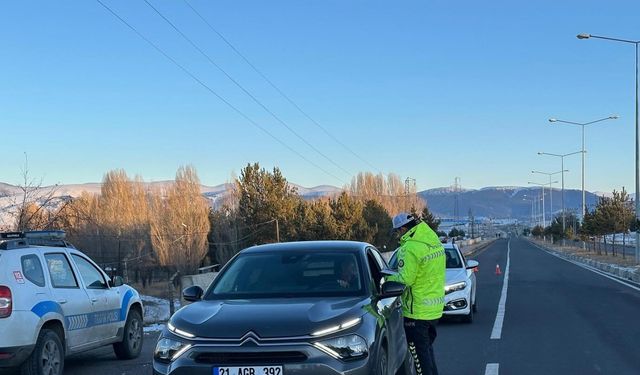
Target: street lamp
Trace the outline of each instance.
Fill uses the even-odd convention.
[[[636,40],[629,40],[593,35],[585,33],[577,35],[577,39],[588,39],[592,38],[624,43],[635,45],[635,123],[636,127],[635,152],[635,200],[636,222],[638,223],[640,219],[640,204],[638,200],[640,197],[640,124],[638,104],[639,94],[638,69],[638,47],[640,41]],[[635,257],[636,263],[640,263],[640,230],[636,230]]]
[[[563,237],[565,232],[566,226],[565,221],[565,217],[564,194],[564,172],[566,171],[564,168],[564,158],[568,156],[574,155],[579,153],[583,153],[583,151],[579,151],[566,154],[557,154],[542,152],[538,152],[538,155],[544,155],[557,157],[561,158],[562,192],[561,190],[562,212],[562,219]]]
[[[537,186],[541,186],[542,190],[542,222],[543,230],[546,226],[546,223],[544,199],[544,187],[546,184],[537,183],[533,182],[528,182],[528,184],[537,185]]]
[[[604,121],[609,120],[618,119],[620,116],[614,115],[608,117],[584,123],[575,122],[562,120],[554,118],[550,118],[548,121],[551,123],[563,123],[573,125],[581,126],[582,130],[582,219],[583,221],[586,211],[586,206],[585,183],[585,126]]]
[[[558,174],[562,173],[564,171],[560,171],[551,173],[536,171],[535,170],[530,173],[536,174],[540,174],[547,175],[549,178],[550,201],[550,215],[551,219],[550,222],[554,221],[553,220],[553,196],[552,181],[552,176]],[[569,170],[565,170],[566,173]]]

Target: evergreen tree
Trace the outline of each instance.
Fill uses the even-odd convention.
[[[438,228],[441,222],[441,220],[437,218],[432,214],[428,208],[428,206],[425,206],[423,210],[422,209],[421,217],[424,222],[435,232],[438,232]]]
[[[290,186],[278,168],[274,168],[272,172],[268,172],[257,163],[246,165],[241,172],[240,178],[236,181],[239,199],[238,206],[239,214],[251,233],[256,244],[275,242],[277,238],[277,232],[279,228],[280,240],[284,241],[295,236],[296,229],[293,225],[293,217],[301,199],[294,187]],[[278,226],[268,224],[278,219]]]

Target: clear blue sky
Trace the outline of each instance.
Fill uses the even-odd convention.
[[[574,35],[583,32],[640,40],[639,1],[370,1],[333,0],[243,1],[190,0],[191,4],[285,92],[323,126],[382,171],[416,178],[419,189],[450,185],[458,175],[463,186],[474,188],[493,185],[525,185],[530,180],[545,181],[530,174],[531,169],[560,170],[560,160],[538,156],[537,151],[567,153],[580,149],[580,128],[550,126],[547,120],[550,116],[582,122],[618,113],[622,118],[587,129],[587,188],[591,190],[634,189],[634,46],[596,40],[580,41]],[[179,70],[94,1],[17,1],[0,3],[0,127],[3,141],[0,182],[19,183],[24,151],[28,153],[31,174],[48,184],[98,182],[109,169],[122,168],[149,181],[172,179],[179,165],[194,164],[204,184],[221,184],[248,163],[256,161],[267,167],[279,166],[289,180],[307,186],[323,184],[341,185],[351,177],[322,158],[268,115],[193,49],[141,0],[102,0],[224,97],[279,138],[341,179],[326,175],[262,133]],[[305,138],[351,173],[371,169],[306,120],[247,66],[180,1],[150,0],[218,63]],[[580,187],[580,158],[568,159],[567,187]]]

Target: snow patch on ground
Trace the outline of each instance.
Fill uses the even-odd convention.
[[[165,325],[165,324],[154,323],[154,324],[149,325],[144,327],[144,332],[147,333],[156,332],[160,332],[164,329]]]
[[[141,298],[143,302],[145,311],[144,322],[147,325],[151,325],[168,321],[170,317],[169,304],[169,300],[151,296],[141,295]],[[176,312],[181,306],[180,300],[175,298],[174,303]]]

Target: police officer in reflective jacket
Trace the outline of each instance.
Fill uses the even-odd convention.
[[[402,297],[405,332],[410,350],[414,358],[417,374],[438,374],[433,351],[433,344],[437,335],[436,330],[436,322],[442,315],[444,304],[445,268],[446,261],[444,249],[437,235],[428,225],[412,215],[407,213],[400,213],[393,218],[393,228],[400,241],[400,248],[398,252],[398,275],[388,276],[387,280],[400,282],[407,286]]]

